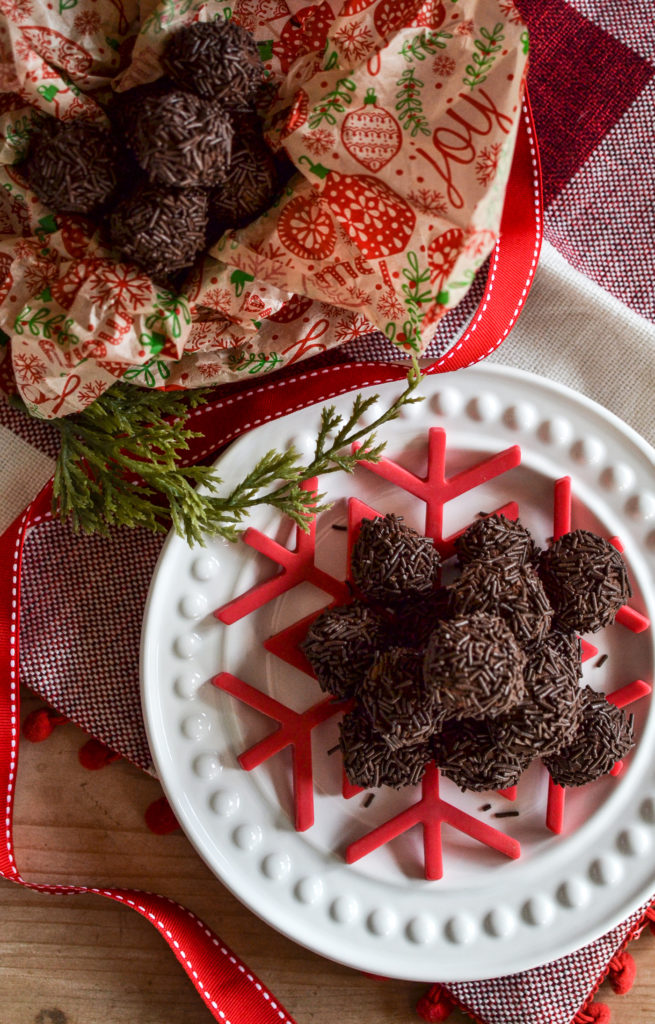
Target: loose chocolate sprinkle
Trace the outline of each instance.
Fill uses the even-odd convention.
[[[425,684],[422,670],[423,652],[405,648],[393,648],[374,661],[357,692],[359,705],[367,716],[376,734],[385,741],[392,750],[425,742],[442,724],[445,714],[438,708],[436,692]]]
[[[120,164],[120,152],[119,145],[109,130],[81,119],[65,122],[48,118],[32,133],[27,157],[21,168],[31,187],[43,203],[60,213],[91,214],[106,203],[114,193],[118,183]]]
[[[339,743],[337,743],[337,744],[327,750],[327,755],[329,756],[336,752],[336,751],[340,749]]]
[[[207,219],[207,194],[199,189],[174,190],[147,184],[137,188],[131,196],[118,204],[110,218],[110,234],[112,242],[125,258],[141,266],[156,279],[166,280],[170,274],[191,265],[204,244]]]
[[[217,185],[225,179],[229,167],[234,130],[228,114],[216,103],[206,101],[191,93],[176,88],[161,95],[147,96],[132,105],[132,114],[126,132],[128,142],[138,162],[153,182],[171,187],[210,186]]]
[[[482,812],[487,811],[493,806],[489,803],[484,803],[478,810]]]
[[[458,615],[466,615],[476,612],[486,612],[503,619],[521,646],[540,641],[550,630],[553,611],[540,580],[531,565],[518,563],[509,556],[500,556],[492,561],[477,561],[466,564],[460,576],[448,587],[451,610]]]
[[[504,818],[515,817],[519,816],[519,811],[513,810],[498,812],[494,813],[493,817],[501,819]]]
[[[507,712],[523,698],[525,686],[523,676],[525,657],[505,623],[495,616],[480,612],[472,615],[438,623],[429,640],[424,657],[423,670],[426,683],[435,693],[437,704],[448,718],[469,718],[482,719]]]
[[[518,564],[532,563],[536,561],[539,550],[528,530],[518,521],[509,520],[504,515],[496,513],[489,515],[479,511],[479,520],[471,524],[463,534],[455,540],[454,545],[461,566],[477,560],[491,561],[500,556],[506,556]]]
[[[543,760],[555,783],[564,786],[579,786],[595,780],[610,771],[616,761],[624,757],[634,744],[633,717],[627,718],[623,711],[608,701],[604,695],[587,686],[582,691],[583,706],[580,724],[572,740],[552,756]]]
[[[607,653],[604,653],[595,663],[594,667],[601,667],[605,664],[609,657]]]
[[[584,632],[595,632],[614,621],[616,613],[632,594],[625,563],[620,553],[606,540],[586,530],[577,530],[560,537],[540,558],[539,573],[555,612],[554,622],[559,628]]]
[[[375,798],[375,794],[373,793],[369,793],[363,803],[363,808],[368,808],[371,804]]]
[[[431,750],[427,743],[393,750],[374,732],[369,721],[360,709],[356,708],[344,716],[341,725],[340,745],[343,753],[345,773],[351,784],[367,788],[376,788],[384,784],[397,789],[409,785],[415,785],[421,780],[427,764],[431,757]]]
[[[403,524],[399,517],[390,514],[372,520],[366,519],[362,521],[358,538],[353,548],[351,559],[351,571],[354,582],[367,597],[378,601],[391,603],[429,595],[439,584],[440,557],[431,539],[423,536]]]
[[[356,601],[349,605],[328,609],[319,615],[310,626],[301,647],[303,652],[312,666],[322,689],[338,697],[350,697],[355,693],[377,654],[386,648],[387,625],[381,614],[360,602]]]
[[[257,45],[252,35],[239,25],[231,21],[198,22],[181,28],[172,35],[165,51],[162,62],[169,75],[180,85],[204,98],[219,100],[232,110],[247,110],[251,108],[262,84],[264,70]]]
[[[347,532],[348,528],[348,526],[343,524],[335,524],[337,523],[333,524],[331,528],[338,531],[342,531]]]

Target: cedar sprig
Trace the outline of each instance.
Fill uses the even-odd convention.
[[[284,452],[269,450],[227,495],[221,494],[222,481],[211,466],[182,464],[192,438],[201,436],[189,428],[189,413],[209,399],[207,391],[159,392],[117,384],[80,413],[52,421],[62,438],[54,476],[53,510],[60,519],[70,522],[76,531],[107,533],[112,526],[144,527],[155,532],[165,532],[171,527],[189,543],[203,544],[206,535],[218,535],[233,542],[240,536],[242,525],[253,507],[268,505],[290,517],[302,530],[308,530],[312,515],[329,508],[320,492],[301,486],[313,478],[338,471],[353,472],[359,461],[378,462],[386,445],[376,441],[376,429],[397,417],[402,407],[423,400],[414,394],[423,376],[414,357],[404,392],[370,424],[361,427],[361,419],[380,397],[356,395],[349,415],[344,417],[332,406],[323,407],[313,457],[306,465],[293,447]]]

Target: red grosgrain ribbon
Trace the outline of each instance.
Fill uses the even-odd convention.
[[[476,312],[462,338],[442,357],[426,369],[427,373],[441,373],[473,365],[495,351],[508,335],[521,312],[532,283],[538,261],[542,238],[541,175],[537,143],[531,109],[526,91],[508,183],[498,242],[493,251],[484,295]],[[195,411],[191,423],[202,429],[203,437],[190,442],[189,459],[193,461],[206,457],[218,447],[218,438],[227,443],[247,430],[312,404],[328,400],[353,390],[406,378],[407,363],[361,362],[334,365],[302,372],[238,390]]]
[[[14,856],[12,830],[13,802],[18,760],[19,734],[19,648],[21,563],[25,538],[29,528],[50,516],[51,484],[47,484],[29,507],[0,538],[0,794],[4,793],[4,837],[0,844],[0,876],[43,893],[66,895],[95,893],[132,908],[153,924],[165,939],[216,1020],[227,1024],[294,1024],[293,1019],[246,965],[201,921],[188,910],[166,897],[131,889],[35,884],[21,878]]]
[[[160,931],[216,1020],[224,1024],[294,1024],[294,1021],[239,958],[192,913],[166,897],[134,890],[38,884],[25,881],[20,875],[13,854],[12,817],[19,744],[19,639],[21,558],[27,529],[50,517],[51,483],[45,487],[30,506],[0,538],[0,794],[5,793],[4,842],[0,840],[0,876],[44,893],[65,895],[95,893],[133,908]],[[476,363],[496,349],[506,337],[518,317],[532,283],[541,245],[540,169],[531,111],[526,93],[498,241],[493,253],[484,297],[466,333],[454,347],[428,369],[429,373],[446,372]],[[407,364],[353,363],[311,370],[231,393],[193,412],[192,426],[201,428],[202,436],[191,443],[190,462],[208,456],[246,430],[309,405],[358,389],[406,377]]]

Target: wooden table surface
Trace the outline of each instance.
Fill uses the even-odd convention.
[[[88,737],[73,725],[64,724],[41,744],[21,743],[15,817],[15,842],[18,868],[29,881],[115,885],[154,890],[178,900],[206,921],[266,982],[300,1024],[420,1024],[413,1006],[426,989],[422,984],[375,980],[316,956],[284,938],[251,914],[213,877],[180,831],[157,837],[144,826],[144,810],[162,793],[157,782],[122,760],[93,773],[79,766],[77,752]],[[0,1021],[4,1024],[206,1024],[213,1019],[158,933],[134,912],[96,896],[63,897],[42,895],[0,880]],[[638,964],[637,982],[629,995],[615,996],[605,984],[599,997],[612,1008],[612,1024],[642,1024],[655,1020],[655,970],[650,969],[655,949],[655,939],[648,931],[630,948]],[[22,715],[41,705],[39,700],[24,692]],[[469,1018],[454,1012],[450,1024],[464,1024]]]

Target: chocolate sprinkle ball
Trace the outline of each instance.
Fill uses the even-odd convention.
[[[512,708],[523,698],[525,686],[523,676],[525,657],[505,623],[499,617],[479,612],[471,615],[439,623],[431,636],[424,656],[424,676],[426,683],[436,691],[438,705],[448,719],[472,718],[481,719],[502,714]]]
[[[536,562],[539,550],[528,530],[517,521],[508,520],[503,514],[494,513],[473,523],[454,543],[458,558],[458,562],[462,566],[477,560],[491,561],[504,555],[517,565]]]
[[[350,697],[355,693],[378,653],[385,649],[388,626],[380,613],[358,601],[349,605],[331,608],[320,614],[311,625],[301,646],[317,677],[319,684],[323,690],[339,698]]]
[[[350,783],[365,788],[373,788],[386,785],[396,789],[419,783],[432,754],[428,742],[392,750],[384,740],[376,734],[364,713],[357,708],[344,716],[340,729],[339,743],[343,756],[345,773]]]
[[[393,633],[396,640],[394,646],[403,646],[419,649],[425,648],[431,634],[440,621],[450,617],[447,589],[442,587],[426,597],[404,602],[394,607],[395,617],[393,628]]]
[[[579,685],[579,661],[571,651],[567,655],[558,641],[542,643],[537,651],[528,658],[524,673],[526,690],[524,699],[516,708],[497,722],[497,733],[500,743],[522,754],[538,756],[552,754],[571,741],[579,726],[582,712],[583,692]]]
[[[425,742],[442,724],[445,715],[437,708],[435,696],[424,683],[422,669],[423,656],[422,652],[406,648],[395,648],[382,655],[370,668],[357,694],[359,704],[368,717],[376,733],[393,750]]]
[[[600,693],[587,686],[581,691],[583,702],[580,725],[572,740],[552,756],[543,760],[555,783],[564,786],[581,786],[596,779],[610,771],[616,761],[624,757],[634,744],[633,718],[628,719],[622,710],[612,704]]]
[[[229,168],[222,183],[210,192],[209,205],[210,233],[217,239],[227,227],[238,228],[244,226],[268,208],[277,190],[276,167],[271,153],[261,137],[251,130],[243,133],[236,124]]]
[[[353,548],[351,558],[351,571],[354,582],[366,597],[384,603],[393,603],[427,595],[436,590],[439,581],[440,557],[431,540],[406,527],[396,515],[389,514],[372,520],[363,519],[358,538]]]
[[[451,606],[455,614],[465,615],[480,611],[499,616],[506,622],[521,647],[541,640],[550,630],[553,612],[541,582],[535,571],[528,565],[518,565],[504,555],[493,562],[477,561],[466,565],[460,576],[449,588]]]
[[[111,134],[103,128],[84,120],[65,122],[47,119],[32,135],[27,157],[22,167],[31,187],[41,201],[58,212],[78,214],[91,214],[109,200],[117,186],[119,169],[119,147]]]
[[[173,273],[191,265],[204,244],[207,218],[207,194],[199,189],[174,190],[147,184],[137,188],[133,195],[119,203],[110,217],[110,233],[112,244],[119,249],[123,257],[142,267],[156,279],[165,280]]]
[[[170,187],[200,186],[207,187],[220,183],[225,177],[230,161],[233,131],[232,124],[227,114],[219,105],[206,102],[195,95],[181,90],[172,90],[162,94],[145,95],[133,105],[131,121],[126,129],[126,137],[139,163],[153,182]]]
[[[434,737],[431,744],[433,757],[442,774],[453,781],[462,790],[480,791],[502,789],[514,786],[531,761],[531,756],[500,743],[496,734],[494,720],[482,720],[464,719],[447,725],[443,732]]]
[[[216,21],[191,24],[180,29],[172,35],[165,52],[163,64],[168,74],[181,86],[204,98],[220,100],[232,110],[247,110],[254,104],[263,79],[263,67],[255,40],[246,30],[232,21]]]
[[[541,554],[539,571],[544,587],[555,610],[555,624],[559,629],[595,632],[612,623],[619,609],[632,594],[625,564],[621,555],[608,541],[586,530],[577,530],[564,535]]]

